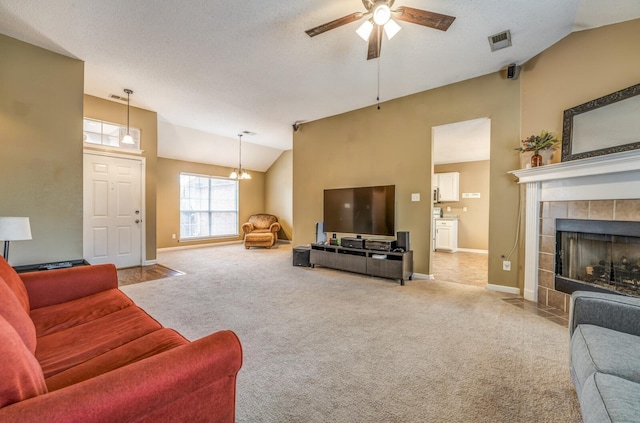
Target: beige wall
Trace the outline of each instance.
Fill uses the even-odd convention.
[[[523,137],[544,129],[554,132],[560,137],[562,133],[563,111],[570,108],[630,86],[640,83],[640,54],[638,54],[638,40],[640,40],[640,18],[632,21],[590,30],[573,33],[526,63],[521,73],[522,105],[522,126],[521,133]],[[552,161],[558,163],[561,159],[561,149],[554,153]],[[520,240],[520,258],[524,252],[523,239]],[[519,279],[523,280],[523,269],[519,268]]]
[[[562,127],[563,111],[570,108],[630,86],[640,83],[640,58],[638,43],[640,39],[640,19],[590,30],[573,33],[529,61],[524,65],[520,76],[522,92],[522,137],[538,133],[543,129],[551,131],[561,137]],[[560,161],[560,148],[554,154],[553,161]]]
[[[292,208],[292,199],[293,175],[292,171],[293,159],[293,153],[291,149],[283,152],[279,158],[275,161],[266,173],[265,182],[265,208],[266,212],[277,216],[282,228],[278,235],[279,239],[292,240],[292,227],[293,223]]]
[[[33,240],[12,242],[9,256],[11,264],[18,265],[58,261],[82,258],[82,120],[84,63],[79,61],[0,35],[0,180],[0,216],[30,216]]]
[[[141,129],[141,147],[144,151],[142,155],[145,159],[146,168],[145,175],[145,215],[142,219],[145,223],[146,239],[146,256],[142,259],[151,261],[156,259],[156,212],[157,136],[157,113],[143,109],[130,107],[130,126]],[[90,118],[123,125],[127,125],[127,107],[126,103],[111,101],[88,95],[84,95],[84,116]],[[127,154],[118,150],[117,154]],[[135,153],[131,156],[140,156]]]
[[[487,250],[489,245],[489,209],[490,203],[489,199],[490,183],[490,161],[475,161],[458,163],[444,164],[434,166],[434,173],[449,172],[460,172],[460,202],[443,202],[437,205],[443,208],[444,213],[459,215],[458,232],[458,247],[464,249]],[[477,199],[468,199],[462,198],[462,193],[480,193],[481,197]],[[446,207],[451,207],[451,212],[447,211]],[[467,210],[463,211],[466,206]]]
[[[157,179],[158,183],[157,208],[158,212],[157,243],[159,248],[182,247],[192,245],[208,244],[241,240],[243,235],[240,231],[240,227],[252,214],[265,212],[265,177],[265,173],[248,170],[253,179],[240,181],[239,206],[239,230],[240,236],[231,238],[224,238],[209,240],[179,242],[180,225],[179,202],[179,176],[181,172],[210,176],[228,177],[233,169],[225,167],[161,158],[159,158]],[[176,234],[176,239],[172,239],[172,234]]]
[[[373,106],[305,124],[294,135],[293,166],[293,194],[294,244],[304,244],[314,241],[315,222],[322,220],[322,197],[324,188],[396,184],[396,230],[410,230],[411,244],[414,254],[414,272],[430,274],[430,245],[432,149],[431,144],[432,127],[482,117],[491,117],[490,205],[489,283],[513,287],[518,287],[517,272],[503,272],[500,254],[507,254],[514,243],[517,221],[518,187],[507,172],[518,167],[519,160],[512,150],[518,144],[520,129],[520,91],[518,82],[507,80],[501,72],[492,74],[383,103],[380,111]],[[422,202],[411,202],[411,193],[421,193]]]

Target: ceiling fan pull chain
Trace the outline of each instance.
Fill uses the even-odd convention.
[[[377,110],[380,110],[380,58],[378,58],[377,61],[378,62],[377,65]]]

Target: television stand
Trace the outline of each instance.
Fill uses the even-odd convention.
[[[323,244],[316,244],[312,243],[310,253],[310,263],[312,268],[318,265],[334,269],[364,274],[372,276],[399,280],[401,285],[404,285],[405,280],[411,280],[413,275],[413,251],[399,252],[391,252],[354,248]]]

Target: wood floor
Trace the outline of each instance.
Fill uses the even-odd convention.
[[[154,265],[130,267],[132,268],[117,269],[119,286],[129,285],[148,281],[160,279],[172,276],[184,275],[185,273],[180,271],[174,270],[159,264]]]
[[[451,253],[441,252],[434,252],[432,270],[435,280],[483,287],[487,287],[488,269],[488,256],[485,254],[462,252]],[[508,298],[503,298],[506,302],[561,325],[567,327],[569,323],[569,314],[555,308],[528,301],[521,297],[517,296],[513,296]]]

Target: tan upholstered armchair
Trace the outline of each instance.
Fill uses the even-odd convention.
[[[257,246],[271,248],[275,243],[277,239],[277,234],[281,227],[276,216],[268,214],[258,214],[250,216],[249,221],[241,226],[245,234],[244,241],[245,248],[248,249],[253,246]]]

